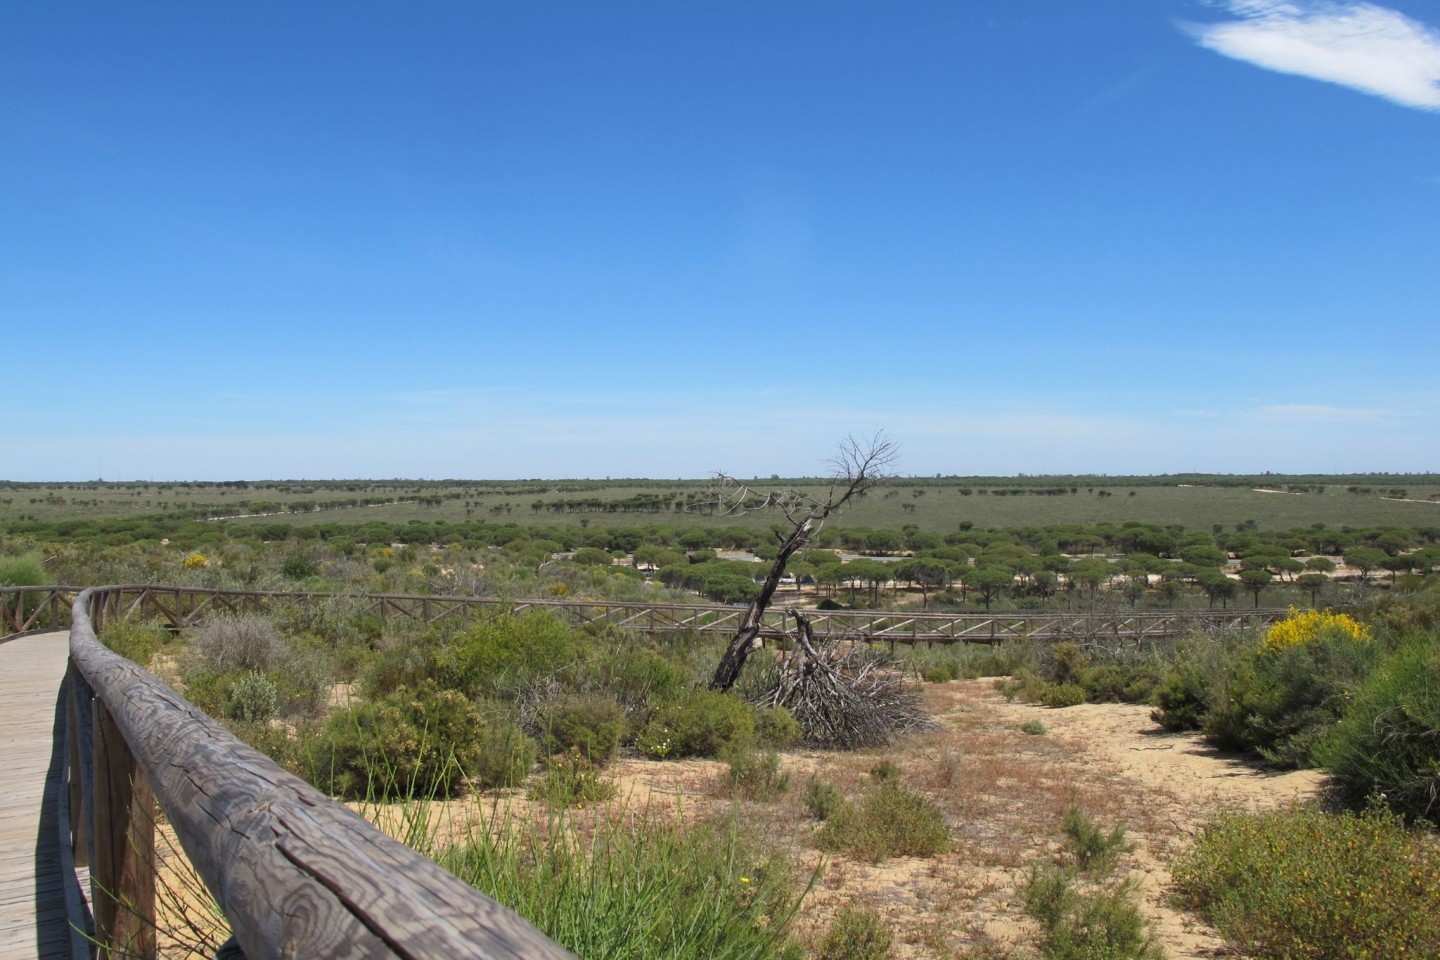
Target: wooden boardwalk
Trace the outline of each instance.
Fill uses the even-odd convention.
[[[68,633],[60,632],[28,636],[0,643],[0,960],[71,957],[71,944],[61,876],[58,811],[62,772],[58,752],[57,706],[68,657]]]

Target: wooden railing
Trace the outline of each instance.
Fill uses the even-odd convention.
[[[95,938],[101,957],[155,957],[153,837],[156,803],[229,922],[236,942],[247,958],[561,958],[570,956],[517,915],[378,830],[349,809],[323,795],[242,742],[144,669],[104,648],[94,634],[127,588],[99,588],[82,592],[73,604],[67,691],[68,811],[71,845],[77,865],[89,865]]]
[[[572,624],[604,623],[645,633],[666,633],[682,630],[730,635],[745,611],[743,607],[720,605],[567,600],[503,599],[459,596],[319,593],[300,591],[265,591],[119,584],[91,593],[102,617],[128,616],[155,619],[177,630],[194,626],[213,616],[267,611],[282,603],[346,602],[354,615],[372,615],[384,621],[409,621],[425,624],[470,620],[488,611],[551,610]],[[944,613],[855,610],[810,611],[812,625],[818,639],[844,638],[895,643],[998,643],[1009,639],[1131,641],[1178,636],[1196,628],[1214,628],[1273,622],[1285,616],[1286,610],[1256,609],[1147,611],[1106,609],[1078,612],[1071,610]],[[0,588],[0,635],[62,628],[68,624],[68,605],[79,589],[70,587]],[[763,617],[762,636],[780,639],[795,627],[780,599]]]
[[[65,586],[39,586],[35,587],[0,587],[0,639],[31,633],[61,630],[69,626],[71,605],[82,588]]]

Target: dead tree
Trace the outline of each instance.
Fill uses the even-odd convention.
[[[790,529],[777,531],[779,551],[757,595],[750,605],[718,666],[710,684],[712,690],[727,691],[737,682],[749,654],[763,645],[759,636],[763,617],[791,557],[809,543],[831,515],[890,476],[890,469],[899,454],[895,445],[878,432],[865,443],[847,436],[830,462],[832,469],[829,486],[823,499],[794,490],[763,493],[763,504],[782,510]],[[745,511],[747,502],[759,494],[724,474],[719,474],[721,508],[725,513],[737,514]]]

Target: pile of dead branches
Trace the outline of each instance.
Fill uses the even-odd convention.
[[[792,608],[790,612],[800,625],[792,649],[778,659],[778,669],[753,701],[763,706],[784,708],[794,716],[802,728],[804,741],[814,746],[851,749],[889,745],[898,734],[934,726],[934,720],[922,709],[920,689],[896,668],[888,652],[857,642],[839,639],[817,644],[808,620]]]

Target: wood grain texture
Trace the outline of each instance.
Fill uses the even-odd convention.
[[[275,765],[138,666],[111,653],[95,640],[87,612],[89,597],[82,595],[75,603],[70,650],[76,667],[106,706],[197,871],[218,900],[249,960],[277,957],[562,958],[570,956],[518,916],[376,829],[363,819]]]
[[[0,769],[4,769],[0,789],[0,960],[70,957],[70,930],[66,908],[66,891],[60,849],[59,799],[63,784],[63,755],[56,755],[57,705],[65,670],[66,633],[24,636],[0,646]]]

